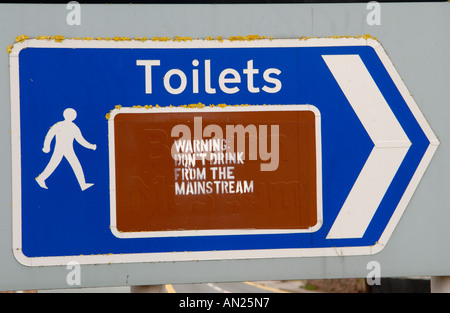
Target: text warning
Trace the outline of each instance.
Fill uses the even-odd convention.
[[[314,107],[306,105],[287,106],[260,106],[192,109],[182,108],[161,108],[157,109],[125,108],[114,110],[110,120],[110,146],[112,174],[111,191],[112,213],[118,233],[142,233],[198,231],[226,230],[289,230],[312,231],[321,226],[320,127],[320,114]]]

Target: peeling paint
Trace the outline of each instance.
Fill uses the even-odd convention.
[[[264,36],[256,35],[248,35],[246,36],[232,36],[227,39],[230,41],[250,41],[267,39],[271,40],[274,38],[269,36],[268,37]]]
[[[112,38],[112,40],[117,41],[131,41],[134,39],[127,37],[121,37],[115,36],[117,37]]]
[[[364,34],[366,35],[360,35],[352,36],[346,35],[348,36],[337,36],[339,35],[329,36],[324,37],[322,38],[335,39],[340,39],[344,38],[349,39],[351,38],[360,39],[362,38],[367,40],[370,39],[378,40],[377,38],[369,34]],[[300,40],[317,39],[322,37],[315,37],[303,36],[298,39]]]
[[[179,108],[181,107],[189,109],[194,108],[199,109],[206,107],[207,105],[201,102],[197,102],[199,103],[185,104],[177,106],[174,106],[171,104],[165,107],[175,108]],[[244,107],[253,106],[250,104],[232,104],[221,103],[217,104],[210,104],[207,106],[212,107],[224,108],[229,107]],[[136,105],[132,106],[131,108],[143,108],[148,109],[159,108],[163,108],[157,104],[153,105],[146,105],[142,106],[140,105]],[[110,119],[112,110],[104,116],[108,120]],[[122,107],[121,105],[117,105],[116,104],[115,109],[128,108],[130,108],[130,107]],[[267,104],[262,104],[260,105],[266,106]],[[275,104],[268,104],[270,105],[277,105]]]
[[[152,37],[152,41],[169,41],[171,40],[170,37]]]
[[[175,36],[173,40],[174,41],[180,42],[181,41],[192,41],[192,38],[190,37],[185,37]]]
[[[26,35],[20,35],[18,36],[17,36],[15,41],[16,43],[18,42],[22,42],[30,38]]]
[[[62,42],[65,38],[64,36],[60,35],[56,35],[50,38],[56,42]]]
[[[39,40],[51,40],[51,36],[37,36],[36,39]]]
[[[56,42],[61,42],[66,39],[88,41],[94,40],[103,41],[101,40],[108,41],[139,41],[144,42],[149,40],[153,41],[168,42],[166,41],[185,42],[195,40],[191,37],[175,36],[173,39],[169,37],[160,37],[156,36],[151,38],[145,37],[133,37],[135,38],[115,36],[114,38],[108,37],[67,37],[60,35],[51,36],[45,35],[36,37],[37,40],[53,40]],[[227,40],[231,42],[236,41],[244,41],[267,40],[273,40],[274,38],[270,36],[250,35],[243,36],[237,35],[239,36],[231,36],[227,39],[222,36],[215,37],[208,36],[202,40],[223,42]],[[365,40],[371,39],[378,40],[377,38],[369,34],[364,35],[350,36],[329,36],[324,38],[339,39],[346,38],[367,39]],[[22,42],[30,38],[26,35],[21,35],[16,38],[15,43]],[[301,36],[298,40],[306,40],[320,38],[320,37]],[[8,54],[12,52],[13,45],[8,45],[7,50]]]

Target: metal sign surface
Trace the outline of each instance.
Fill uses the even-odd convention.
[[[363,38],[322,39],[303,40],[216,41],[198,40],[184,42],[98,41],[65,40],[61,42],[34,39],[15,44],[10,57],[12,113],[13,187],[13,250],[19,262],[32,266],[66,264],[68,259],[87,264],[162,261],[352,255],[374,254],[385,246],[419,182],[439,143],[380,44],[376,40]],[[265,143],[265,154],[239,159],[239,150],[226,159],[226,140],[212,152],[213,137],[204,133],[209,126],[225,134],[228,126],[247,129],[249,143],[252,139],[250,128],[256,130],[255,143]],[[215,163],[199,156],[188,166],[183,163],[192,153],[214,152]],[[278,127],[277,145],[271,147]],[[189,104],[200,103],[207,105],[189,108]],[[177,126],[185,131],[172,135]],[[185,138],[188,129],[193,135]]]

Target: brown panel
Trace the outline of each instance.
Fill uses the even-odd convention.
[[[116,182],[116,213],[117,229],[122,232],[225,229],[306,229],[317,224],[317,194],[316,161],[315,116],[312,111],[270,111],[218,112],[192,113],[118,113],[114,119]],[[249,160],[249,139],[247,135],[243,163],[212,165],[206,159],[204,166],[200,157],[196,160],[194,168],[176,164],[171,154],[172,143],[180,137],[172,138],[171,133],[174,126],[181,124],[187,125],[194,137],[194,117],[201,117],[203,128],[211,124],[220,126],[225,138],[227,125],[253,125],[258,132],[258,139],[262,125],[267,125],[267,145],[270,152],[271,144],[271,125],[279,125],[279,164],[275,171],[261,171],[261,163],[269,164],[270,160],[262,161],[259,152],[256,160]],[[228,166],[234,177],[213,177],[213,173],[226,172]],[[179,184],[177,191],[184,190],[184,194],[176,194],[175,184]],[[239,189],[239,181],[242,187],[247,189]]]

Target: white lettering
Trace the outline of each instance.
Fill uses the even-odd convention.
[[[169,93],[174,94],[178,94],[182,93],[185,89],[187,84],[187,79],[185,73],[178,69],[173,69],[168,71],[164,77],[164,86]],[[176,75],[180,77],[181,81],[180,86],[177,88],[172,88],[171,84],[170,83],[170,78],[174,75]]]
[[[198,69],[193,69],[193,93],[198,93],[199,91],[198,71]],[[195,66],[195,67],[199,65],[199,61],[195,59],[195,60],[192,61],[193,66]]]
[[[176,95],[183,93],[186,89],[187,85],[192,86],[192,93],[196,94],[200,93],[199,78],[199,60],[195,59],[192,62],[192,82],[188,80],[186,74],[180,69],[171,69],[167,71],[163,77],[163,83],[165,88],[168,93]],[[280,91],[282,86],[280,79],[276,78],[282,73],[278,68],[268,68],[263,73],[263,79],[267,84],[261,88],[255,85],[255,77],[259,74],[260,70],[254,67],[254,60],[247,60],[247,67],[242,70],[242,73],[246,75],[247,79],[247,90],[251,93],[259,93],[261,89],[265,92],[270,93],[276,93]],[[234,94],[240,91],[241,77],[238,70],[231,68],[227,68],[220,71],[219,78],[215,78],[219,86],[221,91],[227,94]],[[156,66],[161,66],[161,60],[136,60],[136,65],[145,67],[145,94],[152,94],[153,90],[153,81],[155,78],[152,68]],[[211,60],[204,60],[204,91],[209,94],[216,94],[216,88],[212,87],[213,80],[211,73]],[[179,86],[175,87],[170,79],[174,76],[178,76],[180,82]]]
[[[249,92],[253,93],[257,93],[259,92],[259,88],[255,87],[257,88],[254,87],[253,79],[253,75],[259,73],[259,70],[253,68],[253,60],[249,60],[247,63],[247,69],[245,69],[244,68],[243,73],[247,75],[247,87]]]
[[[277,79],[270,76],[270,74],[273,74],[280,75],[281,71],[279,69],[273,68],[269,68],[263,73],[263,77],[266,82],[269,83],[276,85],[274,87],[270,87],[266,86],[262,87],[263,91],[267,92],[268,93],[276,93],[280,91],[282,86],[281,81]]]
[[[136,65],[145,67],[145,84],[146,94],[151,94],[152,92],[152,74],[151,67],[154,66],[160,66],[160,60],[136,60]]]
[[[210,94],[215,94],[216,92],[215,88],[211,88],[211,75],[210,64],[210,60],[205,60],[205,91]]]
[[[224,84],[229,83],[239,83],[241,82],[241,78],[239,74],[236,70],[229,68],[222,71],[219,77],[219,85],[221,90],[226,93],[231,94],[237,93],[240,89],[236,86],[229,88]],[[234,77],[230,78],[225,77],[229,74],[230,74]]]

